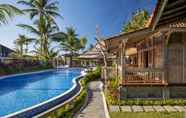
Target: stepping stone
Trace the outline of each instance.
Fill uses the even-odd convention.
[[[120,110],[119,106],[109,106],[110,110],[110,112],[120,112]]]
[[[132,112],[132,110],[131,106],[121,106],[122,113],[123,112]]]
[[[172,106],[164,106],[165,109],[169,112],[176,112],[177,110]]]
[[[143,112],[144,110],[142,106],[132,106],[133,113],[134,112]]]
[[[182,106],[174,106],[174,107],[177,111],[182,112],[186,111],[186,109]]]
[[[154,108],[156,112],[162,112],[167,111],[161,106],[153,106],[153,108]]]
[[[151,106],[143,106],[144,111],[147,112],[154,112],[155,111],[153,107]]]

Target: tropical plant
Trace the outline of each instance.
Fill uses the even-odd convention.
[[[60,48],[62,48],[62,50],[69,52],[70,60],[70,65],[68,66],[72,66],[72,57],[81,50],[85,48],[86,47],[87,39],[85,37],[79,38],[78,39],[78,35],[76,33],[74,28],[70,27],[68,29],[67,27],[67,32],[65,33],[59,32],[61,33],[59,33],[54,36],[53,37],[54,41],[56,41],[60,43]]]
[[[22,10],[24,11],[22,12],[29,13],[30,17],[31,20],[35,18],[36,17],[40,19],[40,18],[45,17],[50,19],[55,20],[56,17],[60,17],[62,16],[58,13],[59,11],[59,6],[58,8],[59,2],[56,0],[20,0],[16,3],[21,4],[27,6],[27,8]]]
[[[47,20],[43,17],[44,18],[40,19],[42,21],[38,21],[38,20],[34,22],[34,26],[22,24],[16,25],[23,28],[29,31],[37,37],[35,41],[36,44],[39,45],[40,55],[41,53],[42,57],[44,57],[44,59],[47,59],[49,55],[49,38],[50,40],[52,35],[53,37],[58,30],[56,26],[56,25],[53,24],[52,21],[45,21]]]
[[[126,32],[130,32],[138,30],[144,28],[150,17],[148,12],[145,10],[138,10],[132,17],[132,18],[128,23],[124,25],[122,31],[126,33]]]
[[[34,34],[38,37],[36,43],[40,45],[39,49],[40,53],[44,59],[48,59],[49,57],[49,40],[51,35],[54,35],[59,29],[55,21],[55,19],[57,16],[61,17],[61,15],[57,12],[59,12],[58,3],[59,5],[58,1],[54,0],[21,0],[17,2],[26,6],[28,7],[25,9],[23,9],[23,12],[27,13],[30,15],[30,19],[33,20],[34,20],[34,26],[33,26],[22,24],[17,25],[19,26],[30,31],[30,32]]]
[[[28,47],[29,43],[30,43],[36,39],[28,38],[24,35],[19,35],[19,38],[16,39],[14,43],[15,43],[16,47],[16,53],[17,51],[18,55],[23,56],[25,53],[26,55],[28,51]]]
[[[5,24],[8,22],[8,18],[9,19],[15,16],[15,15],[19,15],[22,14],[22,11],[15,7],[15,6],[8,4],[0,4],[0,25]]]

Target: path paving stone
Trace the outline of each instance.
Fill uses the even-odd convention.
[[[109,106],[110,112],[120,112],[120,110],[119,106]]]
[[[153,107],[151,106],[143,106],[144,111],[147,112],[151,112],[155,111]]]
[[[123,112],[132,112],[132,110],[131,106],[121,106],[122,113]]]
[[[174,107],[177,111],[182,112],[186,111],[186,109],[182,106],[174,106]]]
[[[92,94],[93,95],[89,97],[90,101],[86,107],[87,108],[83,109],[84,110],[80,112],[77,117],[74,118],[106,118],[104,110],[104,106],[102,94],[101,95],[101,90],[100,86],[101,82],[97,81],[94,82],[92,82],[89,84],[89,88]]]
[[[172,106],[162,106],[167,110],[165,111],[172,112],[176,112],[177,110]]]
[[[156,112],[162,112],[167,111],[161,106],[153,106],[153,108],[154,108]]]
[[[144,110],[142,106],[132,106],[133,113],[134,112],[143,112]]]

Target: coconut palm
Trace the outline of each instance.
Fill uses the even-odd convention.
[[[0,4],[0,25],[5,24],[8,22],[8,19],[14,17],[15,15],[19,15],[22,14],[22,11],[15,7],[15,6],[8,4]]]
[[[16,39],[14,43],[15,43],[17,52],[21,53],[20,54],[20,56],[23,56],[24,50],[23,48],[25,44],[25,38],[26,40],[25,36],[21,35],[18,36],[20,37]]]
[[[24,35],[19,35],[19,38],[16,39],[14,43],[15,43],[16,47],[16,53],[19,53],[16,55],[23,56],[25,53],[26,55],[28,51],[28,47],[29,43],[30,43],[36,39],[28,38]]]
[[[30,19],[33,20],[35,17],[38,21],[38,19],[43,19],[44,16],[47,19],[53,20],[53,21],[56,25],[55,20],[56,17],[61,17],[61,15],[59,13],[59,6],[58,8],[59,2],[56,0],[20,0],[16,3],[24,5],[28,8],[21,10],[24,12],[29,14],[30,15]]]
[[[22,24],[16,25],[23,28],[29,31],[33,34],[37,36],[39,38],[36,38],[35,43],[38,44],[39,44],[40,48],[39,46],[40,53],[42,56],[43,58],[43,56],[47,58],[46,59],[48,58],[49,54],[49,39],[53,38],[50,36],[54,36],[55,34],[58,30],[58,29],[55,24],[54,24],[52,20],[50,22],[49,20],[47,21],[43,16],[42,19],[39,20],[41,21],[37,20],[34,22],[34,26],[33,26]]]
[[[67,32],[65,33],[60,33],[56,34],[53,38],[55,41],[59,42],[60,46],[61,49],[65,51],[69,52],[70,60],[70,65],[68,66],[72,66],[72,58],[76,53],[85,48],[87,41],[88,40],[84,37],[82,38],[78,38],[78,36],[75,31],[72,27],[68,27],[70,28],[67,28]]]
[[[23,12],[28,13],[30,16],[31,20],[34,20],[34,26],[32,26],[21,24],[17,26],[19,26],[30,31],[30,32],[34,34],[38,37],[36,43],[40,45],[40,54],[46,58],[46,60],[49,56],[49,43],[50,35],[53,35],[56,31],[60,30],[59,29],[55,21],[55,19],[57,16],[61,17],[59,13],[57,12],[59,12],[58,3],[59,5],[58,1],[54,0],[21,0],[17,2],[26,6],[28,7],[25,9],[23,9]]]

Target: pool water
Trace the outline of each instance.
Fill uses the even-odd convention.
[[[39,104],[52,98],[62,94],[67,91],[72,87],[74,83],[72,81],[73,79],[81,74],[81,69],[76,68],[73,68],[69,69],[63,69],[46,72],[34,74],[24,75],[14,77],[10,77],[0,80],[0,116],[4,116],[30,107]]]

